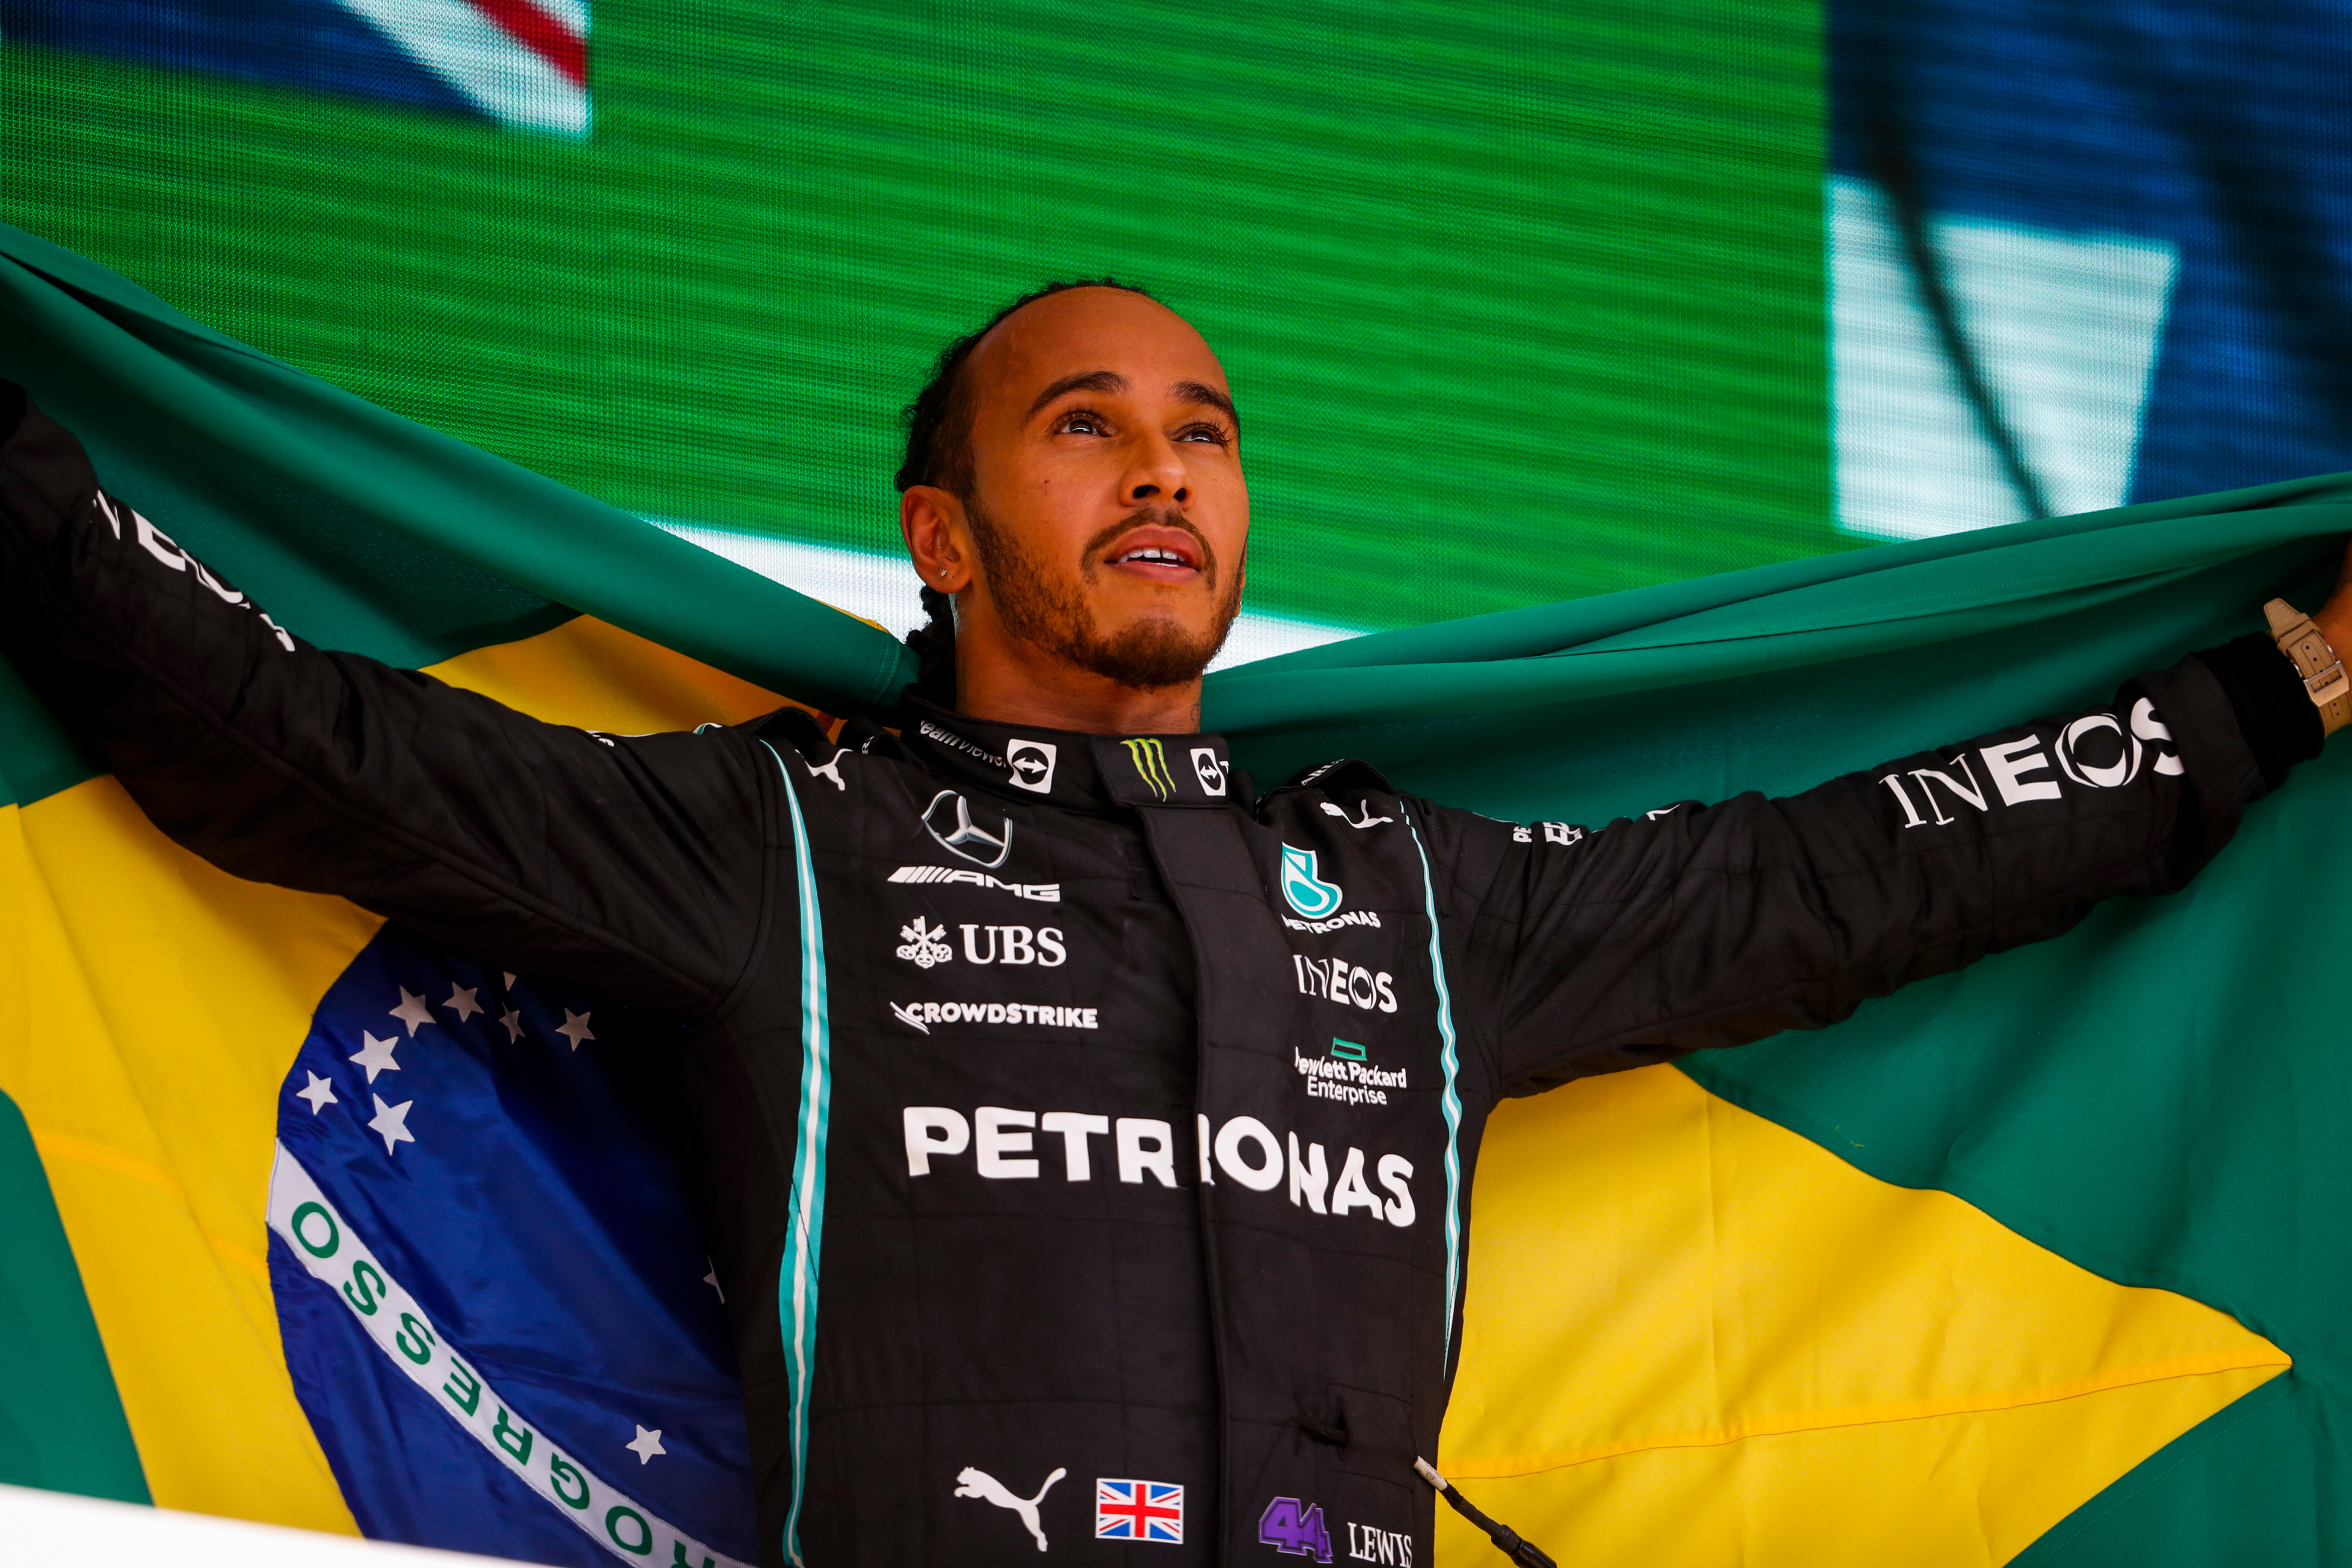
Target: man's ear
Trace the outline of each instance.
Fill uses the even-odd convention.
[[[956,595],[971,584],[973,576],[969,533],[965,524],[961,502],[950,492],[938,486],[916,485],[901,493],[901,528],[909,553],[924,584],[949,595]]]

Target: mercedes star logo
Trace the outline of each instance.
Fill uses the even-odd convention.
[[[923,814],[921,821],[939,845],[960,857],[992,870],[1003,866],[1007,858],[1013,826],[1008,818],[1003,818],[1001,836],[992,834],[975,823],[966,798],[957,792],[945,789],[937,795]]]

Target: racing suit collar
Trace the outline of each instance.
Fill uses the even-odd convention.
[[[1253,791],[1246,774],[1233,771],[1224,738],[1204,733],[1118,736],[1011,726],[948,711],[909,694],[902,700],[910,721],[901,733],[901,742],[944,771],[1015,799],[1034,798],[1073,807],[1219,807],[1250,802]]]

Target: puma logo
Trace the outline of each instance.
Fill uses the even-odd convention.
[[[838,769],[843,752],[837,752],[832,760],[822,765],[809,763],[804,757],[803,762],[813,775],[824,778],[834,784],[837,790],[845,791],[845,784]]]
[[[1034,1538],[1041,1553],[1048,1550],[1046,1538],[1039,1523],[1037,1508],[1048,1490],[1067,1474],[1066,1468],[1055,1467],[1033,1498],[1024,1500],[1013,1495],[997,1479],[976,1468],[967,1467],[959,1473],[955,1497],[981,1499],[997,1507],[1015,1511]]]

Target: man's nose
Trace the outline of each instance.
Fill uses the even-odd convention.
[[[1130,506],[1158,500],[1181,505],[1189,500],[1188,474],[1180,451],[1165,436],[1155,432],[1145,437],[1123,482],[1123,501]]]

